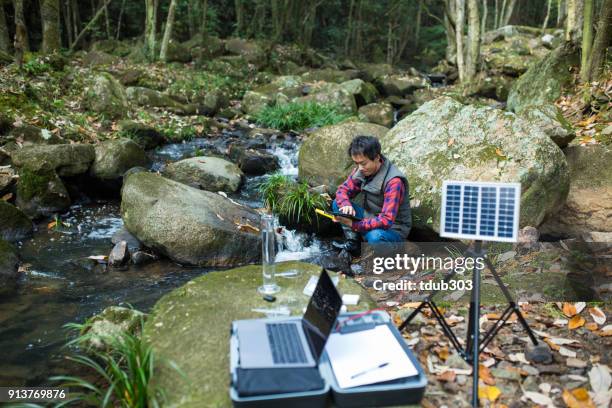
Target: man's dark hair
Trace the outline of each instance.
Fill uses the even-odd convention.
[[[348,149],[349,156],[359,155],[363,155],[367,157],[371,160],[376,159],[376,156],[381,154],[381,147],[380,143],[376,137],[371,136],[359,135],[354,138],[351,143]]]

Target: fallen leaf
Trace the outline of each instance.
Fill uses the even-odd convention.
[[[496,148],[495,152],[497,156],[502,157],[500,158],[504,158],[506,157],[502,150],[500,148]]]
[[[216,216],[222,221],[224,221],[224,219],[220,214],[216,213]]]
[[[594,307],[589,309],[589,312],[594,321],[599,325],[604,325],[606,321],[606,316],[602,310],[598,307],[596,306]]]
[[[501,395],[501,391],[497,387],[493,386],[482,386],[478,388],[478,395],[479,399],[485,399],[492,402],[496,401],[499,396]]]
[[[588,322],[590,323],[586,323],[584,327],[590,331],[595,331],[599,328],[598,327],[597,323],[593,322]]]
[[[570,319],[568,323],[568,329],[571,330],[581,327],[585,324],[585,319],[578,315],[576,315]]]
[[[12,193],[8,193],[3,196],[2,196],[1,200],[3,201],[7,201],[10,200],[13,196],[13,194]]]
[[[437,375],[436,378],[437,380],[447,382],[454,382],[456,378],[457,374],[453,371],[451,370],[447,370],[442,373]]]
[[[57,222],[55,221],[51,221],[53,222],[48,223],[47,228],[50,229],[54,228],[57,224]]]
[[[610,387],[612,383],[612,378],[610,374],[610,369],[608,366],[601,364],[595,364],[591,369],[588,374],[592,390],[596,393],[607,392]]]
[[[553,325],[557,327],[566,327],[568,323],[568,320],[566,319],[555,319],[557,320],[553,321]]]
[[[448,145],[449,147],[453,145],[455,141],[454,138],[450,138],[447,143],[447,147]]]
[[[568,302],[564,303],[563,302],[562,311],[567,317],[572,317],[576,315],[577,314],[576,307],[571,303],[566,303]]]
[[[582,388],[577,388],[571,391],[564,389],[562,396],[563,400],[568,408],[596,408],[588,393],[586,389]]]
[[[479,363],[479,377],[485,384],[490,385],[495,385],[495,380],[492,376],[489,369],[483,365]]]
[[[559,350],[558,350],[561,355],[567,357],[575,358],[577,354],[575,353],[577,352],[568,349],[564,347],[560,347]]]
[[[554,405],[550,397],[547,396],[541,393],[528,391],[525,391],[522,398],[530,400],[535,403],[539,405],[541,405],[549,407],[553,407]]]
[[[261,232],[260,231],[259,228],[253,226],[249,224],[245,224],[235,223],[237,226],[238,230],[246,232],[257,233]]]

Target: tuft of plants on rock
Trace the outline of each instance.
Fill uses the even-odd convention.
[[[337,124],[351,115],[339,112],[337,108],[331,104],[321,104],[314,102],[306,102],[304,103],[292,102],[290,103],[266,107],[259,112],[255,117],[257,123],[263,126],[284,131],[294,130],[299,131],[309,128]]]
[[[323,196],[315,192],[311,192],[310,188],[306,182],[297,182],[293,180],[288,176],[279,173],[275,173],[259,185],[259,191],[266,207],[276,214],[292,223],[297,224],[305,223],[310,224],[312,221],[317,219],[314,212],[316,208],[327,208],[327,201]]]

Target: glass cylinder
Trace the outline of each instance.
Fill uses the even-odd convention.
[[[262,265],[263,285],[257,289],[261,294],[273,294],[280,291],[280,287],[276,284],[275,273],[275,265],[276,247],[275,238],[274,219],[272,215],[263,215],[261,219],[262,256]]]

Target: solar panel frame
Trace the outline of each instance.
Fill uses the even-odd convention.
[[[441,208],[440,237],[502,242],[517,242],[520,210],[520,201],[521,183],[463,181],[444,181],[442,189],[442,204]],[[476,208],[474,208],[474,195],[476,195]]]

